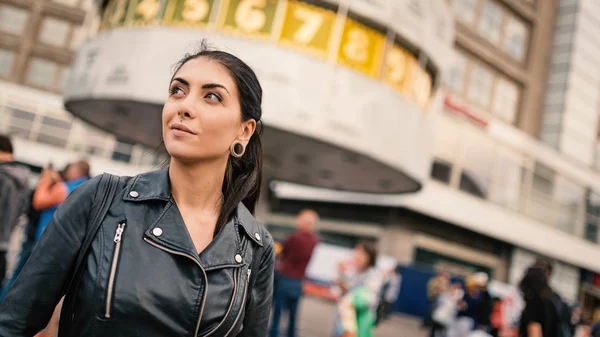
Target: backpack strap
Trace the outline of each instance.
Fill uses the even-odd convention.
[[[73,314],[74,302],[76,297],[75,290],[78,286],[83,274],[85,259],[93,241],[107,213],[116,194],[120,177],[106,173],[105,172],[101,177],[99,182],[97,191],[94,197],[91,212],[90,222],[88,223],[87,230],[74,267],[73,275],[65,291],[66,297],[63,306],[63,310],[65,322],[61,319],[61,327],[66,323],[70,323],[73,318]]]

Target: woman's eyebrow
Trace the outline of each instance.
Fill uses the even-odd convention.
[[[207,83],[202,86],[203,89],[208,89],[221,88],[223,89],[231,96],[230,92],[228,91],[226,87],[220,84],[214,83]]]

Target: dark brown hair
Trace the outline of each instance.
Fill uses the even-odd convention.
[[[3,152],[11,154],[13,153],[13,146],[11,141],[9,137],[4,135],[0,135],[0,152]]]
[[[367,255],[369,259],[368,263],[368,267],[375,267],[376,265],[377,260],[378,252],[377,248],[374,242],[370,241],[361,241],[356,244],[356,247],[358,247],[362,249]]]
[[[229,53],[210,48],[205,40],[203,40],[198,51],[192,54],[185,55],[175,66],[174,76],[184,64],[191,60],[202,57],[218,62],[228,70],[238,89],[242,120],[247,121],[251,119],[255,120],[257,125],[254,133],[250,139],[243,156],[239,158],[230,156],[227,165],[222,189],[223,197],[223,203],[215,231],[215,235],[224,226],[234,214],[238,205],[241,201],[253,215],[260,193],[263,161],[261,139],[262,126],[261,122],[262,110],[262,88],[255,73],[247,64],[237,57]]]

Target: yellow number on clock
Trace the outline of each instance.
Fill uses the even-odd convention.
[[[237,9],[235,13],[235,21],[237,26],[247,32],[256,32],[260,30],[265,26],[267,21],[266,14],[260,9],[264,9],[267,5],[266,0],[242,0],[239,4]]]
[[[385,62],[388,71],[387,74],[387,81],[394,85],[401,85],[406,76],[406,56],[401,50],[394,48],[388,52]]]
[[[293,37],[294,41],[303,44],[307,44],[311,42],[321,27],[323,23],[324,19],[322,15],[303,7],[298,7],[294,12],[294,16],[299,20],[303,22],[302,26],[297,30]]]
[[[368,60],[369,54],[368,50],[369,46],[369,37],[366,31],[354,28],[348,32],[348,40],[343,48],[343,52],[346,58],[351,61],[359,63],[364,63]]]
[[[136,13],[140,15],[142,17],[143,21],[149,21],[155,18],[155,17],[158,13],[160,9],[160,5],[158,1],[159,0],[143,0],[137,5],[136,9]]]
[[[210,10],[210,6],[207,0],[185,0],[184,4],[184,8],[181,15],[182,15],[183,20],[193,23],[194,22],[198,22],[204,20],[209,14]]]

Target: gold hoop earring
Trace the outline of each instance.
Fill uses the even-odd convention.
[[[233,157],[238,158],[242,157],[244,155],[246,147],[239,141],[234,141],[231,146],[230,148],[230,152]]]

